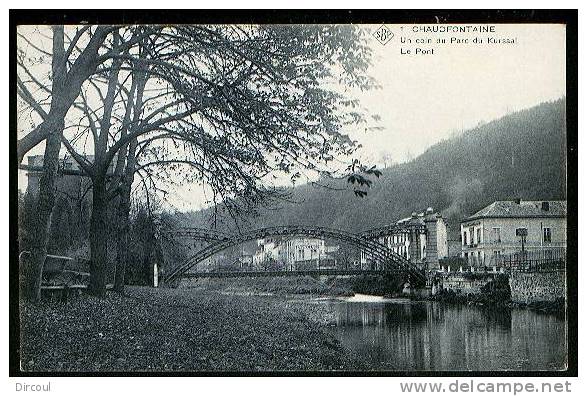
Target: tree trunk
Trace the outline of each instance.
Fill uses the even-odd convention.
[[[128,245],[130,229],[130,219],[129,221],[131,192],[136,163],[136,158],[137,140],[135,139],[130,142],[127,157],[127,161],[121,183],[121,187],[118,211],[118,228],[117,261],[115,279],[115,289],[120,292],[124,290],[124,285],[126,266],[128,258]]]
[[[31,252],[24,264],[24,278],[22,294],[25,299],[33,301],[40,301],[43,269],[46,255],[49,229],[51,217],[55,200],[55,190],[54,186],[58,168],[59,154],[64,126],[65,111],[63,110],[64,104],[64,98],[57,94],[62,88],[65,80],[64,39],[64,31],[63,26],[53,26],[53,48],[52,71],[53,82],[51,106],[48,117],[49,121],[44,122],[44,127],[47,132],[44,156],[43,171],[40,180],[36,214],[34,218],[35,232],[31,241]],[[19,153],[19,162],[23,159]]]
[[[105,176],[101,175],[97,175],[92,179],[93,195],[92,210],[90,228],[90,283],[89,290],[93,295],[101,297],[105,296],[106,286],[106,274],[108,259],[107,253],[108,237],[107,217],[108,201]]]
[[[124,289],[125,281],[126,264],[128,259],[128,245],[130,229],[129,213],[130,211],[130,192],[131,183],[126,183],[126,179],[120,194],[120,196],[117,212],[117,254],[115,278],[115,290],[121,293]]]
[[[40,298],[40,289],[44,263],[47,252],[48,235],[52,211],[55,201],[55,190],[54,185],[57,174],[59,153],[61,145],[61,136],[63,132],[64,124],[55,125],[52,132],[47,139],[44,156],[43,173],[40,180],[36,214],[34,218],[35,230],[31,239],[31,243],[30,256],[25,260],[24,267],[24,276],[22,294],[25,299],[32,301],[38,301]]]
[[[117,243],[117,255],[115,277],[115,290],[119,292],[123,292],[125,284],[126,267],[128,259],[128,246],[130,230],[130,202],[132,185],[134,177],[136,163],[137,139],[135,138],[129,142],[128,146],[123,147],[119,154],[119,161],[117,165],[117,170],[122,172],[119,201],[118,202],[117,218],[118,222],[117,227],[118,238]],[[133,124],[136,124],[142,111],[143,96],[146,80],[144,73],[137,73],[136,77],[133,77],[133,86],[136,90],[136,100],[133,105],[134,109]],[[125,114],[125,121],[131,116],[128,110]],[[122,130],[121,136],[126,136],[127,130]],[[124,163],[123,156],[126,156],[126,166],[122,169]],[[130,92],[135,92],[132,88]]]

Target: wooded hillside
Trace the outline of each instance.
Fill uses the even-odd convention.
[[[429,207],[439,210],[448,219],[450,235],[457,235],[459,221],[486,205],[496,200],[520,198],[524,200],[557,199],[566,199],[566,139],[565,100],[561,99],[554,102],[544,103],[532,108],[514,113],[467,131],[433,146],[412,161],[383,169],[383,177],[376,179],[366,198],[355,197],[349,187],[343,192],[307,184],[290,189],[292,202],[279,203],[277,208],[260,210],[260,216],[249,219],[249,227],[254,228],[273,225],[300,224],[310,224],[338,228],[355,232],[387,224]],[[193,225],[209,227],[211,210],[193,212],[180,216]],[[331,186],[345,187],[346,180],[324,182]]]

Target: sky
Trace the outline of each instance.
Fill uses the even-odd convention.
[[[495,25],[495,33],[424,34],[411,32],[414,25],[386,25],[395,35],[385,46],[371,38],[375,57],[372,74],[383,88],[378,91],[365,93],[361,98],[364,106],[381,116],[382,131],[356,134],[364,146],[365,155],[376,154],[381,151],[388,152],[396,162],[402,162],[423,152],[429,147],[456,132],[500,117],[510,112],[533,106],[565,95],[565,25]],[[427,44],[401,44],[400,40],[402,36],[408,39],[467,38],[471,41],[476,37],[517,38],[515,44]],[[414,51],[415,47],[435,50],[433,55],[400,54],[401,49]]]
[[[383,128],[379,131],[348,131],[362,146],[359,157],[383,167],[382,157],[385,153],[397,164],[417,156],[433,145],[455,134],[484,122],[494,120],[506,114],[564,96],[566,80],[565,25],[495,25],[494,33],[465,33],[435,34],[413,33],[413,25],[386,25],[395,36],[383,46],[372,34],[382,25],[364,25],[373,51],[373,63],[369,73],[382,88],[365,92],[358,95],[364,108],[372,114],[377,114],[382,118],[377,124]],[[188,186],[177,190],[174,205],[181,210],[199,209],[203,202],[201,188]],[[487,37],[516,39],[514,44],[487,44]],[[469,39],[469,43],[435,44],[437,38]],[[434,54],[415,54],[416,48],[433,49]],[[414,44],[415,39],[426,40],[431,38],[432,44]],[[412,44],[401,44],[401,37],[412,40]],[[471,41],[476,37],[484,39],[480,45]],[[401,49],[412,50],[412,54],[401,54]]]
[[[384,29],[393,33],[393,38],[383,45],[373,36],[381,25],[363,25],[374,55],[369,74],[380,84],[380,89],[360,93],[356,92],[365,110],[382,118],[372,126],[381,126],[381,131],[348,131],[362,146],[358,154],[363,161],[384,166],[383,156],[387,157],[386,162],[403,162],[417,156],[436,143],[482,122],[487,122],[514,111],[534,106],[542,102],[557,99],[565,95],[565,25],[526,24],[522,25],[484,25],[493,27],[491,32],[470,32],[476,25],[470,25],[468,33],[454,32],[465,25],[454,25],[450,32],[438,33],[425,33],[427,25],[401,25],[387,24]],[[196,210],[206,205],[207,198],[201,186],[184,185],[175,189],[171,203],[177,210]],[[19,177],[19,188],[26,188],[26,177],[21,170]],[[444,39],[447,43],[437,43],[437,39]]]

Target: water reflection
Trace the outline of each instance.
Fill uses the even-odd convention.
[[[337,325],[334,331],[344,346],[368,361],[374,370],[549,370],[564,369],[566,360],[566,324],[563,319],[526,310],[511,309],[492,310],[481,307],[424,302],[411,303],[401,302],[387,303],[327,302],[336,313]]]

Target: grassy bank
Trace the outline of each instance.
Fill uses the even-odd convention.
[[[381,296],[399,292],[401,280],[388,276],[363,276],[316,278],[309,276],[294,276],[296,277],[252,278],[236,278],[188,280],[182,281],[180,288],[190,288],[205,291],[219,291],[227,293],[242,294],[300,295],[333,296],[351,296],[355,293],[377,295]]]
[[[327,281],[323,282],[310,276],[297,276],[295,277],[284,277],[266,278],[262,277],[256,278],[235,278],[213,279],[187,280],[182,281],[181,288],[190,288],[205,291],[221,291],[226,293],[245,294],[297,295],[336,296],[353,296],[353,290],[345,285],[339,285],[335,282]]]
[[[346,354],[337,340],[325,330],[330,320],[325,308],[317,304],[293,303],[279,297],[272,298],[251,296],[225,295],[186,288],[172,289],[155,289],[143,287],[131,287],[125,297],[110,293],[105,300],[84,296],[65,303],[46,303],[21,306],[21,356],[22,368],[27,371],[267,371],[311,370],[309,371],[356,369],[356,362]]]
[[[399,277],[391,275],[380,276],[366,275],[361,276],[353,276],[345,278],[341,278],[339,277],[330,279],[328,282],[338,287],[352,291],[352,293],[356,293],[380,296],[394,295],[400,292],[403,279]]]

